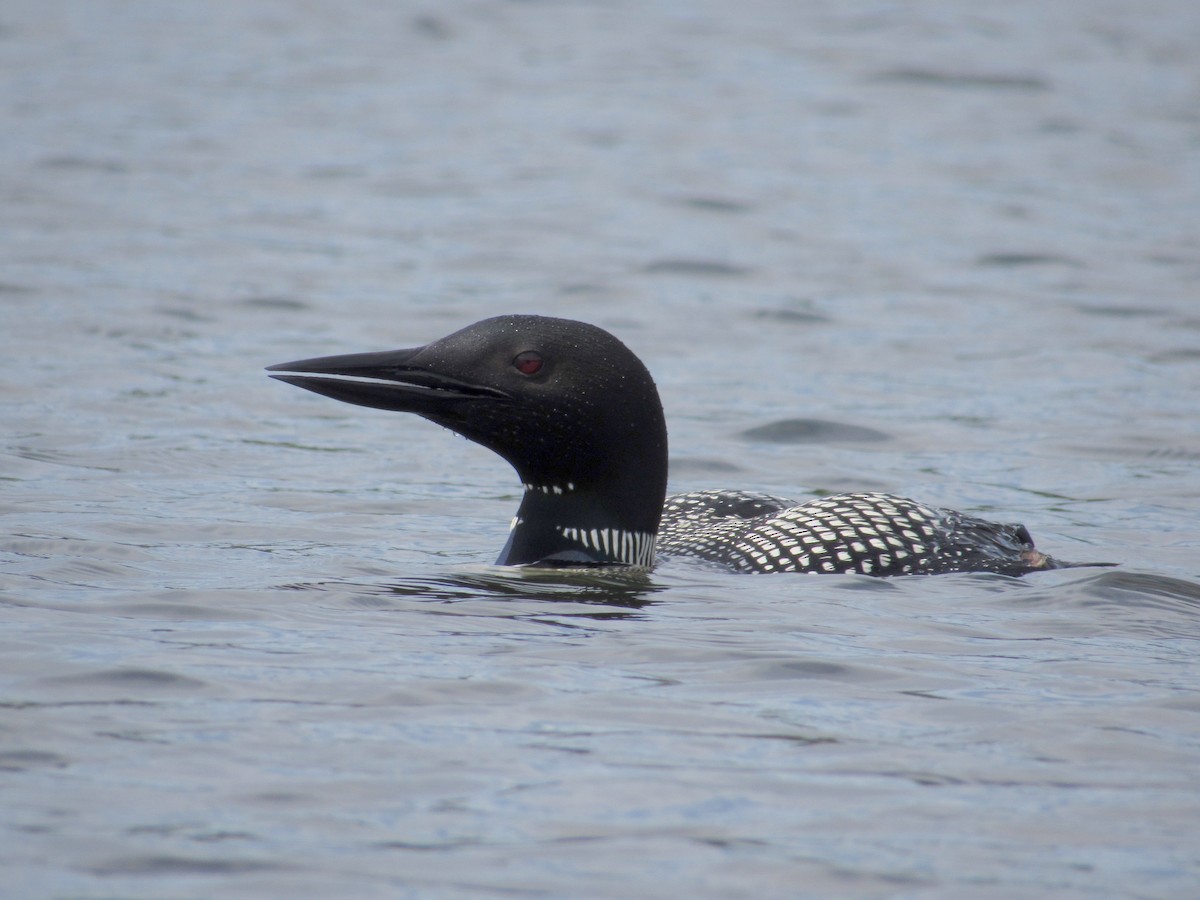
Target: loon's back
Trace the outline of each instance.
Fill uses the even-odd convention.
[[[853,573],[880,576],[985,571],[1014,576],[1062,565],[1034,548],[1029,532],[1022,525],[993,523],[957,512],[929,507],[905,498],[879,493],[855,493],[825,497],[801,504],[766,494],[729,491],[700,491],[667,497],[658,534],[658,552],[663,557],[695,557],[743,572]]]

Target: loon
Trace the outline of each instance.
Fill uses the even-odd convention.
[[[495,451],[515,468],[525,491],[497,565],[653,567],[657,557],[691,557],[741,572],[855,573],[876,576],[985,572],[1013,575],[1077,565],[1056,560],[1036,549],[1025,526],[995,523],[883,493],[847,493],[799,503],[766,494],[735,491],[699,491],[666,497],[668,459],[666,422],[655,382],[641,360],[614,336],[593,324],[535,315],[507,315],[485,319],[419,348],[311,358],[268,367],[272,378],[342,401],[368,407],[414,413]]]

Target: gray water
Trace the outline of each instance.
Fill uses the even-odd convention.
[[[7,0],[0,9],[0,393],[0,598],[0,845],[5,897],[1195,897],[1200,877],[1200,296],[1200,7],[1189,0],[980,4],[785,2],[126,3]],[[657,374],[672,433],[672,490],[732,486],[796,496],[874,488],[1027,525],[1047,553],[1121,565],[1012,578],[978,575],[901,579],[728,575],[675,562],[642,579],[521,573],[492,567],[520,491],[513,472],[486,451],[416,418],[345,406],[268,380],[262,366],[305,356],[416,345],[491,314],[521,311],[583,318],[614,330]]]

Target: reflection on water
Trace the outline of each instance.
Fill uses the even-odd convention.
[[[361,595],[363,605],[387,606],[389,597],[427,601],[449,602],[486,599],[517,600],[594,605],[640,610],[651,604],[653,594],[668,590],[668,584],[653,582],[649,574],[637,570],[623,571],[615,568],[595,571],[570,569],[514,568],[491,567],[488,571],[467,574],[433,575],[392,580],[376,585],[355,584],[343,582],[288,585],[288,589],[303,591],[317,590],[352,591]],[[613,617],[621,614],[611,611],[585,614],[598,617]]]

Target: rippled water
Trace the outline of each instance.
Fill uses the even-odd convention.
[[[1,151],[0,590],[0,852],[9,897],[612,896],[1193,897],[1200,873],[1200,569],[1200,310],[1198,33],[1195,4],[1006,3],[1003,7],[767,2],[369,4],[11,2],[0,11]],[[490,314],[515,311],[568,315],[608,326],[645,358],[660,383],[672,433],[672,488],[733,487],[793,494],[877,488],[1028,525],[1047,552],[1119,568],[908,579],[730,575],[672,562],[644,578],[512,572],[491,567],[519,495],[513,472],[485,451],[419,420],[336,404],[267,380],[263,365],[310,355],[416,345]]]

